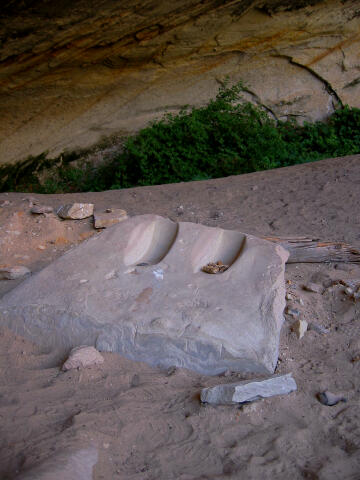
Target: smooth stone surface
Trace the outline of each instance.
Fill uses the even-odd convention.
[[[80,203],[75,203],[71,204],[68,204],[61,207],[57,212],[58,216],[64,219],[84,219],[89,217],[93,215],[94,209],[94,204]]]
[[[103,356],[92,346],[79,346],[72,349],[67,360],[63,365],[62,369],[65,371],[72,369],[79,368],[84,368],[96,365],[103,364],[104,360]]]
[[[230,384],[219,385],[214,387],[206,388],[201,391],[201,402],[213,404],[232,404],[252,401],[277,395],[281,395],[290,393],[296,390],[297,386],[295,381],[290,374],[274,376],[274,377],[262,380],[257,380],[243,381]]]
[[[205,374],[215,375],[227,370],[266,373],[273,372],[277,362],[280,330],[282,325],[285,302],[284,266],[289,254],[280,246],[243,233],[184,222],[177,223],[155,215],[143,215],[128,219],[79,245],[3,297],[0,303],[0,317],[2,323],[46,348],[59,349],[66,354],[70,348],[80,345],[93,345],[100,351],[117,352],[131,359],[143,361],[164,368],[172,366],[183,367]],[[230,267],[218,275],[209,275],[201,270],[204,265],[220,261]]]
[[[115,224],[127,219],[127,212],[122,209],[109,209],[109,211],[101,212],[94,212],[94,226],[96,229],[105,228],[109,227]]]
[[[31,213],[36,214],[42,214],[49,213],[53,212],[53,208],[49,206],[41,205],[35,205],[30,209]]]
[[[5,279],[10,280],[14,280],[25,276],[31,273],[31,272],[27,267],[21,266],[15,266],[11,267],[6,267],[0,268],[0,280]]]

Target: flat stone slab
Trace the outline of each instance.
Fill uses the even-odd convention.
[[[297,385],[291,374],[286,374],[284,375],[277,375],[270,378],[264,379],[244,381],[228,384],[218,385],[214,387],[205,388],[201,392],[201,401],[205,403],[222,405],[249,402],[277,395],[287,394],[297,390]]]
[[[47,349],[59,349],[67,354],[71,348],[81,345],[93,345],[100,351],[117,352],[129,358],[165,368],[172,366],[185,367],[204,374],[218,374],[227,370],[266,373],[273,372],[277,362],[280,330],[282,325],[285,302],[284,267],[288,254],[282,247],[244,233],[185,222],[175,223],[168,219],[154,215],[143,215],[128,219],[106,230],[69,251],[44,269],[23,282],[0,300],[0,318],[2,323]],[[203,267],[213,263],[227,266],[216,274],[205,273]]]
[[[122,209],[109,209],[104,212],[94,212],[94,226],[96,229],[107,228],[115,224],[127,219],[127,212]]]

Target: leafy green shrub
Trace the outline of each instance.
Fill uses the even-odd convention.
[[[227,85],[220,88],[217,96],[202,108],[184,108],[176,115],[168,114],[125,141],[123,151],[97,169],[88,162],[74,168],[69,161],[56,169],[56,174],[36,185],[36,181],[29,186],[32,190],[46,193],[99,190],[207,179],[252,172],[318,160],[324,158],[360,153],[360,109],[346,106],[334,112],[327,122],[306,123],[301,126],[292,121],[277,122],[271,118],[259,107],[244,101],[241,94],[244,88],[241,82],[231,87]],[[19,182],[16,176],[16,182],[7,181],[7,185],[20,185],[23,192],[24,182]]]
[[[110,188],[121,188],[134,186],[159,184],[227,176],[274,168],[312,161],[328,157],[360,153],[360,109],[346,107],[334,113],[328,122],[305,123],[302,127],[293,122],[275,122],[261,109],[248,102],[244,102],[241,95],[244,86],[240,83],[231,87],[223,86],[215,98],[202,108],[183,109],[178,115],[168,115],[140,131],[138,135],[129,138],[125,144],[124,152],[116,158],[114,174],[115,179]]]

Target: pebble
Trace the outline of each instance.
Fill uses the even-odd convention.
[[[63,365],[62,370],[66,371],[71,369],[82,368],[90,367],[90,366],[102,364],[104,360],[103,356],[92,346],[80,346],[72,349],[67,360]]]
[[[139,386],[140,382],[140,379],[138,374],[134,374],[131,379],[130,382],[130,387],[133,388]]]
[[[106,228],[118,223],[128,218],[126,210],[120,209],[113,209],[109,208],[104,212],[95,212],[94,217],[94,227],[97,229]]]
[[[110,271],[108,274],[105,275],[105,279],[108,280],[115,278],[116,278],[117,274],[115,270]]]
[[[27,268],[23,266],[15,266],[11,267],[8,267],[0,268],[0,279],[14,280],[22,277],[31,273],[31,271]]]
[[[288,315],[289,315],[295,318],[298,317],[299,317],[300,313],[299,310],[295,309],[292,308],[288,306],[286,309],[285,313]]]
[[[303,289],[306,291],[314,293],[322,294],[324,291],[324,287],[321,285],[314,283],[309,283],[305,285],[303,285]]]
[[[170,366],[166,371],[166,376],[170,376],[174,374],[175,373],[177,369],[176,366]]]
[[[259,406],[259,402],[252,402],[254,403],[245,404],[240,407],[242,412],[246,414],[250,414],[255,412],[257,411]]]
[[[308,328],[310,330],[312,330],[320,334],[326,334],[330,333],[330,330],[321,325],[311,322],[310,321]]]
[[[59,208],[57,212],[58,216],[64,219],[84,219],[89,217],[93,215],[94,209],[94,204],[80,203],[75,203],[71,204],[64,205]]]
[[[49,206],[41,205],[35,205],[31,208],[30,212],[34,214],[42,214],[51,213],[53,212],[53,208]]]
[[[324,405],[328,406],[332,406],[336,405],[341,402],[345,402],[348,400],[343,396],[337,395],[332,393],[328,391],[320,392],[317,396],[318,400]]]
[[[304,320],[299,319],[292,325],[292,329],[297,335],[299,339],[303,338],[304,335],[308,328],[308,322]]]

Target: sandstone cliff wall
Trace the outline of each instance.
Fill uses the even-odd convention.
[[[321,119],[330,114],[338,104],[345,104],[360,107],[360,0],[271,0],[267,1],[251,0],[143,0],[60,0],[55,2],[42,0],[5,1],[0,12],[0,164],[11,163],[47,151],[52,157],[67,149],[88,147],[107,135],[132,132],[166,111],[175,111],[185,104],[201,105],[215,94],[220,83],[228,76],[234,81],[241,79],[247,83],[249,99],[265,106],[278,118],[295,117],[300,120]]]

